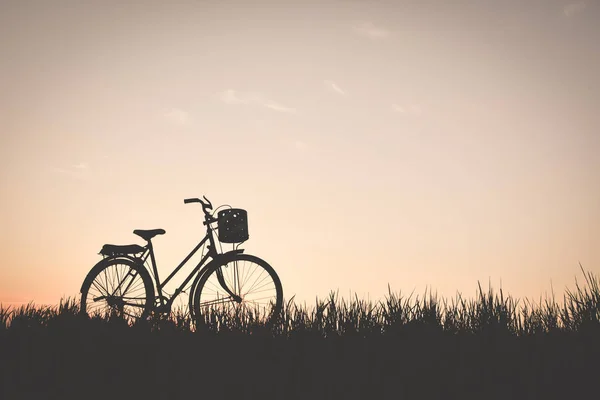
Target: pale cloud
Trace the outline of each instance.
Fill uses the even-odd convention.
[[[287,107],[277,103],[268,101],[262,105],[264,106],[275,111],[282,112],[293,113],[297,111],[293,108]]]
[[[571,3],[570,3],[564,6],[563,11],[566,17],[571,17],[582,12],[586,7],[586,2],[582,1]]]
[[[72,166],[74,169],[79,170],[87,170],[89,167],[87,163],[81,162],[83,163],[76,164]]]
[[[346,92],[339,87],[336,83],[330,80],[323,81],[329,88],[342,95],[346,95]]]
[[[413,104],[406,106],[401,105],[397,104],[392,104],[392,111],[402,114],[420,115],[424,112],[421,106],[417,104]]]
[[[65,168],[63,167],[54,167],[52,170],[57,173],[64,175],[69,176],[73,178],[83,180],[88,178],[90,169],[88,164],[84,162],[80,162],[82,163],[75,164]]]
[[[239,97],[239,96],[236,91],[231,89],[227,89],[219,94],[219,97],[224,103],[229,104],[234,104],[247,103],[247,101]]]
[[[279,112],[291,113],[295,113],[296,109],[281,104],[272,100],[265,98],[262,94],[255,92],[241,92],[231,89],[227,89],[219,94],[219,99],[226,104],[244,104],[260,106]]]
[[[401,113],[403,114],[407,112],[406,108],[397,104],[392,104],[392,110],[395,112]]]
[[[385,38],[389,36],[389,31],[379,27],[374,26],[371,22],[365,22],[354,26],[354,31],[361,35],[366,36],[372,39],[380,39]]]
[[[308,148],[307,144],[301,141],[297,140],[294,143],[294,147],[299,151],[303,151],[307,149]]]
[[[422,114],[423,110],[422,110],[421,106],[417,105],[412,105],[409,107],[409,111],[413,114],[418,115]]]
[[[185,111],[177,108],[173,108],[169,110],[164,112],[163,115],[165,118],[175,124],[180,125],[184,125],[188,123],[189,121],[189,114]]]

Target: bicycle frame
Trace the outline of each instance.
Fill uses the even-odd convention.
[[[157,297],[161,303],[156,308],[166,307],[168,311],[176,297],[183,292],[185,287],[194,276],[200,276],[206,269],[206,267],[210,264],[206,262],[209,258],[216,259],[221,255],[215,249],[215,242],[212,228],[207,223],[207,232],[204,237],[196,246],[184,259],[169,275],[164,281],[160,281],[157,265],[151,240],[149,240],[145,250],[140,257],[136,257],[136,261],[144,265],[149,258],[152,265],[151,273],[156,283]],[[206,253],[200,261],[183,282],[170,297],[163,296],[163,289],[165,286],[197,252],[208,240],[209,244]],[[226,283],[219,280],[224,289],[232,294],[225,284]],[[162,299],[166,300],[166,304],[162,304]],[[234,250],[240,252],[244,250]]]

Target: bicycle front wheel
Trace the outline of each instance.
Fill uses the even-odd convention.
[[[222,317],[226,315],[237,319],[241,318],[246,319],[252,315],[254,320],[262,320],[268,325],[273,323],[282,310],[283,296],[282,286],[279,277],[271,266],[265,261],[255,256],[244,254],[238,254],[230,261],[222,265],[216,265],[212,267],[203,274],[194,293],[193,305],[196,324],[205,324],[211,316]]]
[[[82,286],[80,312],[89,316],[98,316],[105,318],[112,316],[117,316],[134,323],[141,319],[147,318],[153,306],[154,296],[154,289],[150,275],[143,266],[128,259],[114,259],[100,261],[88,274]]]

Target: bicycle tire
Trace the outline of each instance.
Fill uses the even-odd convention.
[[[224,309],[217,309],[207,310],[206,307],[212,304],[217,305],[220,300],[214,300],[214,296],[207,296],[212,288],[219,290],[214,281],[218,279],[217,270],[224,268],[223,278],[227,281],[228,266],[233,263],[242,262],[247,262],[252,263],[262,270],[256,278],[262,276],[263,272],[267,272],[270,282],[263,283],[264,278],[257,283],[256,280],[250,288],[261,289],[261,291],[267,291],[272,289],[270,294],[262,297],[267,297],[270,305],[263,311],[264,321],[267,326],[271,326],[275,321],[281,312],[283,305],[283,291],[281,281],[274,269],[264,260],[252,255],[246,254],[237,254],[223,264],[219,264],[209,267],[202,275],[193,293],[193,317],[197,327],[205,325],[207,316],[211,312],[218,313],[231,311]],[[235,305],[236,301],[225,299],[221,302],[224,308],[231,306],[238,309],[243,308],[247,305],[246,299],[251,290],[244,291],[244,286],[256,271],[243,275],[244,282],[237,288],[233,285],[226,285],[234,288],[233,292],[239,292],[243,298],[242,302]],[[267,286],[272,284],[272,288],[263,289]],[[234,267],[237,271],[238,265],[234,264]],[[249,299],[249,302],[256,302]],[[238,305],[244,303],[244,305]]]
[[[152,310],[154,301],[154,289],[153,282],[148,272],[143,265],[128,258],[112,258],[102,260],[93,267],[87,275],[81,288],[80,313],[89,316],[98,315],[104,318],[115,313],[134,323],[147,318]],[[110,269],[116,269],[117,281],[121,279],[120,274],[126,280],[130,273],[134,270],[133,283],[138,276],[141,280],[142,289],[139,282],[128,284],[127,288],[132,289],[133,294],[138,293],[139,295],[129,299],[128,309],[139,311],[125,313],[125,304],[120,311],[120,302],[125,302],[124,296],[128,293],[121,293],[121,296],[115,296],[114,292],[118,289],[109,289],[108,286],[117,282],[109,277]],[[93,292],[100,292],[101,296],[93,296]],[[118,265],[124,266],[119,275]],[[95,284],[97,277],[101,281]],[[93,304],[90,300],[98,299]],[[90,306],[99,303],[94,307]],[[112,294],[107,294],[112,290]],[[105,299],[100,299],[104,295]]]

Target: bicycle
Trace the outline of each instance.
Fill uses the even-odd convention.
[[[152,313],[170,314],[174,300],[181,294],[188,283],[194,278],[189,293],[189,313],[198,328],[212,312],[219,313],[234,311],[253,311],[266,317],[266,325],[272,324],[282,308],[283,296],[281,281],[273,268],[265,261],[236,248],[249,237],[248,232],[247,213],[244,209],[230,208],[220,211],[215,219],[211,202],[203,195],[204,201],[198,198],[185,199],[184,204],[201,203],[204,214],[205,236],[164,281],[160,281],[152,241],[153,237],[167,233],[162,229],[143,230],[137,229],[132,232],[147,241],[146,246],[104,244],[99,253],[103,258],[89,272],[80,289],[81,294],[80,313],[88,315],[117,315],[135,323],[140,320],[147,320]],[[203,245],[208,242],[207,250],[197,265],[170,297],[163,290],[165,286]],[[215,223],[219,242],[233,244],[234,250],[218,253],[214,234]],[[242,270],[239,264],[252,266],[248,271]],[[152,268],[144,266],[148,260]],[[251,291],[258,296],[251,297]]]

